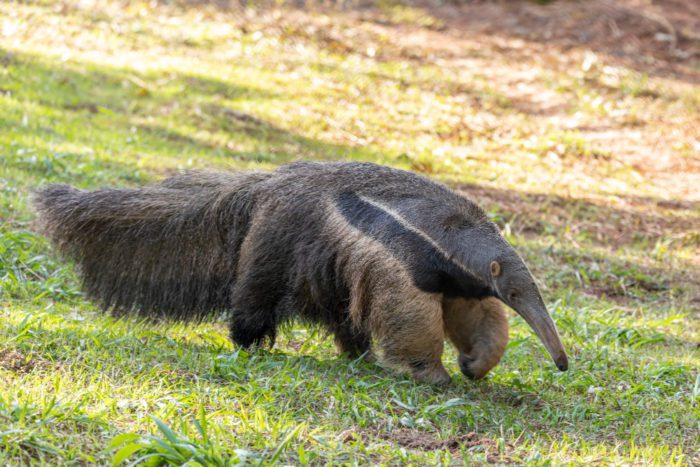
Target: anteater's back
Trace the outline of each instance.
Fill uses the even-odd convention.
[[[63,254],[77,263],[87,295],[106,308],[121,312],[138,312],[151,317],[163,316],[178,319],[200,318],[214,311],[230,309],[242,243],[251,230],[256,238],[248,243],[265,263],[259,269],[274,267],[270,294],[287,286],[289,281],[304,281],[320,263],[316,259],[294,254],[324,235],[324,224],[328,216],[323,207],[339,202],[339,195],[350,192],[383,202],[404,213],[414,213],[410,220],[416,227],[439,237],[442,227],[440,220],[455,217],[480,221],[486,217],[477,206],[443,186],[415,174],[368,163],[321,163],[303,162],[284,166],[274,172],[209,173],[193,172],[172,177],[159,184],[138,189],[110,189],[84,191],[63,185],[50,186],[36,192],[34,201],[44,232]],[[329,245],[315,242],[325,253]],[[316,274],[331,275],[323,268]]]

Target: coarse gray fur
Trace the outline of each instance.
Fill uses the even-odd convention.
[[[198,319],[222,311],[230,314],[232,340],[245,347],[274,340],[277,326],[294,318],[323,325],[333,334],[341,350],[355,357],[375,348],[386,362],[409,369],[416,378],[439,383],[450,380],[440,360],[445,336],[460,350],[460,367],[467,376],[480,378],[499,361],[507,341],[507,323],[500,302],[510,305],[531,324],[560,368],[566,369],[566,355],[528,268],[475,203],[440,184],[416,174],[369,163],[336,162],[332,163],[298,162],[272,172],[186,173],[140,189],[110,189],[84,191],[63,185],[50,186],[36,192],[34,201],[43,229],[62,253],[77,262],[87,295],[114,312],[178,319]]]

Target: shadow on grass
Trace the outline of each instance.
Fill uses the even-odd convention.
[[[40,57],[13,54],[9,63],[14,65],[7,83],[3,85],[13,100],[30,112],[32,107],[44,107],[46,112],[56,112],[49,120],[65,119],[96,126],[97,133],[111,133],[134,140],[120,143],[125,151],[141,153],[152,152],[180,159],[186,154],[214,155],[218,161],[237,160],[278,164],[302,158],[329,160],[338,159],[383,160],[387,157],[365,148],[324,142],[276,126],[256,116],[236,109],[235,102],[286,99],[284,95],[272,94],[264,90],[243,87],[209,77],[170,72],[141,74],[128,70],[73,63],[52,64]],[[687,201],[670,202],[631,196],[617,196],[638,209],[618,208],[604,203],[558,196],[526,193],[474,185],[455,186],[478,200],[521,219],[520,226],[524,233],[540,234],[549,227],[531,217],[540,213],[564,221],[595,224],[594,239],[613,246],[622,246],[666,233],[700,229],[699,219],[676,220],[676,213],[700,210],[700,203]],[[101,136],[92,132],[77,132],[68,128],[52,128],[43,122],[23,124],[18,113],[1,116],[3,126],[26,135],[44,131],[48,140],[55,139],[83,144],[100,143]],[[52,179],[56,174],[39,165],[28,169]],[[65,165],[75,166],[80,161],[71,159]],[[240,150],[245,145],[254,146],[253,150]],[[37,82],[43,86],[25,86]],[[206,132],[204,136],[197,135],[199,130]],[[670,215],[657,212],[665,209]]]
[[[23,183],[64,182],[93,187],[108,183],[141,183],[146,180],[135,167],[142,156],[154,155],[173,159],[160,172],[173,171],[173,160],[181,164],[186,157],[201,158],[205,165],[210,161],[220,164],[280,164],[301,158],[325,160],[348,159],[383,161],[386,157],[366,148],[327,143],[278,127],[257,116],[236,109],[236,103],[243,101],[266,101],[286,98],[258,88],[243,87],[207,76],[169,72],[140,74],[130,70],[77,63],[55,63],[37,56],[12,54],[4,61],[10,68],[9,78],[3,83],[10,111],[1,117],[3,126],[33,141],[34,148],[12,142],[2,164],[9,171],[27,176]],[[700,202],[671,202],[620,195],[626,206],[616,207],[603,202],[552,195],[535,194],[475,185],[457,185],[457,189],[465,192],[487,207],[502,226],[507,223],[516,232],[532,237],[554,236],[576,250],[575,242],[560,238],[568,231],[594,245],[606,248],[627,248],[652,249],[658,241],[698,242],[689,232],[700,230],[700,218],[691,214],[700,210]],[[636,278],[633,282],[648,292],[664,291],[670,287],[662,280]],[[609,284],[595,285],[590,290],[596,295],[621,296],[621,287]],[[65,142],[87,148],[82,152],[57,152],[49,150],[52,141]],[[586,260],[585,254],[574,251],[567,255],[574,261]],[[665,276],[668,271],[642,269],[649,276]],[[630,265],[633,272],[640,267],[630,263],[615,265],[619,271]],[[130,153],[131,160],[122,160],[116,150]],[[79,131],[70,125],[89,126],[93,131]],[[691,262],[681,262],[684,270],[693,270]],[[693,281],[692,275],[682,275],[680,280]]]
[[[48,142],[65,142],[112,153],[121,150],[133,156],[150,155],[179,159],[194,156],[224,164],[228,161],[261,162],[279,164],[303,158],[320,159],[353,159],[376,160],[382,157],[364,148],[332,144],[318,141],[275,126],[255,116],[236,109],[236,103],[243,101],[266,101],[286,98],[260,89],[239,86],[209,77],[171,72],[143,74],[128,70],[78,63],[52,64],[50,59],[27,55],[12,54],[8,62],[11,67],[10,78],[3,84],[6,94],[12,100],[5,105],[16,111],[2,117],[3,125],[22,137],[33,137],[43,133],[44,145]],[[22,166],[10,156],[3,164]],[[40,174],[43,169],[39,164],[27,170]],[[56,174],[47,170],[46,178],[55,178]],[[74,128],[82,124],[92,130],[81,129]],[[81,178],[89,179],[90,173],[84,173]]]
[[[114,67],[104,64],[70,61],[26,53],[9,52],[0,48],[0,56],[5,68],[9,68],[9,77],[3,87],[4,94],[25,101],[69,111],[93,113],[131,113],[135,106],[151,101],[158,104],[173,103],[177,105],[178,97],[186,101],[187,95],[206,97],[219,100],[268,99],[281,97],[260,88],[236,86],[229,82],[195,72],[189,73],[180,73],[169,71],[143,73],[131,69]],[[25,80],[29,83],[40,82],[43,86],[21,87]]]

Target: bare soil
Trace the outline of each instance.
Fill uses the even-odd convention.
[[[507,458],[499,454],[499,446],[494,440],[480,435],[474,431],[461,435],[449,437],[445,439],[439,439],[432,433],[415,429],[401,428],[390,431],[374,431],[349,429],[339,435],[340,440],[346,443],[356,441],[366,441],[373,438],[394,443],[407,449],[426,451],[448,450],[455,455],[462,450],[476,450],[486,452],[487,462],[508,462]],[[504,450],[512,450],[512,446],[503,446]]]

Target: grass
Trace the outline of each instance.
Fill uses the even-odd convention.
[[[547,53],[536,59],[489,37],[456,41],[466,62],[438,48],[444,25],[398,3],[381,3],[368,20],[343,12],[276,10],[221,11],[213,7],[101,2],[89,8],[70,1],[8,3],[0,18],[0,295],[0,464],[186,464],[191,465],[365,463],[389,464],[578,463],[682,465],[700,463],[700,337],[698,287],[700,206],[692,191],[693,165],[674,179],[655,163],[663,156],[697,162],[700,88],[679,80],[643,73],[572,50],[565,61]],[[460,377],[452,349],[444,357],[454,383],[446,389],[424,385],[377,365],[338,358],[330,339],[318,330],[293,325],[283,331],[274,349],[248,353],[229,344],[225,323],[157,324],[107,317],[82,297],[74,268],[54,256],[44,239],[32,231],[29,190],[53,181],[85,187],[139,185],[187,168],[269,168],[301,158],[367,160],[422,172],[453,185],[479,201],[531,264],[572,358],[570,372],[558,373],[528,327],[512,314],[511,340],[504,360],[485,381],[472,382]],[[399,39],[424,30],[436,35],[430,43],[404,43]],[[511,80],[525,67],[533,78],[518,87]]]

